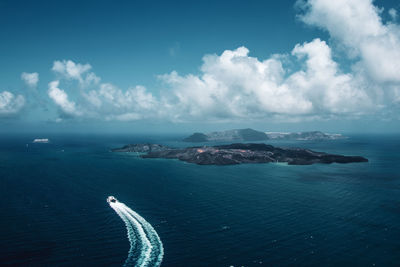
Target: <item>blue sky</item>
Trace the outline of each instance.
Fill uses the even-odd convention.
[[[52,131],[91,131],[106,130],[144,132],[153,129],[159,131],[180,131],[224,129],[246,127],[268,130],[387,131],[399,131],[400,76],[399,67],[400,35],[398,14],[400,7],[398,1],[341,0],[334,3],[326,0],[293,1],[18,1],[0,1],[0,30],[2,37],[0,44],[0,119],[1,131],[47,130]]]

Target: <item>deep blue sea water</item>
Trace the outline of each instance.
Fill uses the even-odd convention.
[[[175,146],[182,146],[177,136],[79,135],[0,135],[0,194],[1,198],[0,243],[0,264],[28,266],[121,266],[126,259],[129,246],[124,223],[106,202],[106,196],[113,195],[144,217],[157,231],[163,243],[165,252],[162,266],[400,266],[400,137],[392,135],[352,135],[349,139],[323,142],[273,142],[272,145],[305,147],[319,151],[368,157],[369,163],[296,166],[281,164],[254,164],[231,166],[200,166],[173,160],[139,158],[134,154],[109,152],[110,148],[129,143],[149,141]],[[32,139],[42,137],[51,139],[51,144],[32,144]]]

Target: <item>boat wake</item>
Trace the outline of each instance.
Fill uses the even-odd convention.
[[[157,233],[151,225],[147,221],[134,211],[124,204],[120,202],[111,196],[106,200],[124,222],[127,229],[127,233],[130,244],[130,248],[124,266],[136,266],[140,267],[151,266],[160,266],[163,258],[163,245]]]

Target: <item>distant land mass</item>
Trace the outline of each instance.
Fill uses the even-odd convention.
[[[129,144],[120,148],[114,149],[112,149],[112,152],[132,152],[143,153],[152,152],[163,151],[168,149],[170,148],[159,144]]]
[[[333,140],[347,138],[340,134],[332,134],[324,133],[320,131],[300,132],[265,132],[259,131],[252,129],[249,128],[245,129],[238,129],[223,131],[218,131],[205,134],[197,132],[183,139],[183,141],[188,142],[212,142],[249,141],[281,140]]]
[[[262,163],[277,162],[287,163],[290,165],[308,165],[316,163],[322,163],[326,164],[333,163],[341,163],[368,162],[368,159],[358,156],[347,156],[323,153],[301,148],[282,148],[264,144],[246,143],[248,144],[236,143],[236,144],[213,146],[178,148],[171,148],[156,144],[133,144],[127,145],[121,148],[113,149],[112,152],[131,152],[146,153],[139,156],[143,158],[154,158],[177,159],[187,162],[202,165],[231,165],[245,163]]]

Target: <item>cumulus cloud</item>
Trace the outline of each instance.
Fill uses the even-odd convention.
[[[390,8],[388,12],[392,19],[392,20],[396,20],[398,16],[397,12],[398,11],[393,8]]]
[[[273,55],[265,59],[260,59],[249,55],[249,50],[245,47],[225,51],[219,55],[214,54],[204,56],[199,74],[180,74],[175,71],[158,76],[165,88],[156,96],[142,86],[136,86],[123,90],[110,83],[100,83],[101,79],[91,70],[91,65],[76,63],[70,60],[55,61],[52,69],[58,75],[60,80],[74,80],[80,85],[78,94],[70,94],[59,88],[59,80],[49,83],[49,96],[60,108],[63,113],[73,116],[129,121],[151,118],[164,119],[175,121],[232,120],[261,120],[276,119],[290,121],[297,121],[320,118],[349,117],[371,114],[390,106],[398,106],[400,101],[400,27],[393,21],[384,23],[381,18],[382,10],[374,6],[372,0],[310,0],[297,2],[303,11],[300,17],[306,24],[316,26],[327,31],[335,42],[348,51],[340,61],[336,61],[337,56],[343,56],[343,53],[338,53],[325,41],[318,38],[294,46],[291,52],[283,55]],[[338,62],[351,63],[351,69],[345,72]]]
[[[59,74],[63,78],[74,80],[78,80],[82,86],[86,86],[92,84],[96,84],[100,82],[100,78],[92,72],[88,72],[92,68],[90,64],[84,64],[76,63],[70,60],[64,60],[62,61],[54,61],[52,69],[55,73]]]
[[[373,107],[373,105],[370,98],[360,82],[350,73],[345,74],[341,72],[337,63],[332,58],[330,47],[323,41],[316,39],[314,41],[300,45],[296,45],[291,53],[299,58],[307,57],[305,70],[303,70],[293,73],[286,81],[289,87],[296,88],[304,93],[306,98],[313,103],[314,111],[315,114],[337,114],[356,113],[361,114]]]
[[[176,106],[182,111],[175,113],[187,119],[205,116],[219,118],[270,118],[276,115],[297,116],[312,116],[317,115],[324,116],[351,113],[364,113],[370,108],[371,102],[368,95],[357,83],[351,74],[343,74],[339,69],[338,65],[332,58],[330,47],[323,41],[316,39],[311,42],[296,45],[292,52],[295,60],[306,60],[303,68],[290,74],[286,73],[281,56],[275,55],[268,59],[262,61],[248,55],[249,51],[244,46],[234,50],[226,50],[220,55],[207,55],[201,68],[202,74],[198,76],[194,75],[181,76],[175,72],[160,77],[172,90],[173,94],[176,98]]]
[[[70,60],[65,61],[54,61],[53,70],[56,74],[60,75],[60,79],[49,83],[48,95],[59,108],[62,116],[70,118],[77,117],[92,118],[110,120],[120,120],[124,121],[144,119],[150,117],[155,118],[159,112],[158,105],[158,100],[142,86],[137,86],[123,90],[110,83],[100,83],[100,78],[93,72],[88,72],[92,67],[88,64],[84,64],[76,63]],[[75,90],[70,86],[68,91],[60,89],[60,82],[67,80],[77,81],[80,86],[80,90]]]
[[[58,88],[58,81],[49,84],[49,95],[65,114],[77,116],[84,116],[109,120],[136,120],[148,118],[160,118],[176,121],[216,120],[285,118],[289,120],[299,117],[307,118],[328,117],[337,115],[360,114],[373,110],[373,104],[368,94],[353,75],[341,72],[338,64],[332,59],[331,48],[323,41],[316,39],[311,42],[296,45],[291,53],[291,60],[303,66],[297,71],[289,73],[285,70],[284,63],[289,56],[274,55],[264,60],[249,56],[249,50],[243,46],[233,50],[226,50],[220,55],[208,55],[204,56],[200,75],[180,75],[175,71],[158,77],[167,87],[163,92],[162,96],[157,98],[142,86],[138,86],[123,90],[110,83],[100,83],[93,89],[80,91],[81,97],[79,105],[69,100],[66,92]]]
[[[59,88],[59,81],[57,80],[49,83],[48,95],[61,110],[65,115],[73,116],[77,116],[81,115],[81,111],[77,110],[75,102],[69,100],[67,93],[63,90]]]
[[[22,108],[23,107],[25,103],[25,99],[22,95],[18,95],[16,96],[12,93],[8,91],[2,91],[4,92],[0,92],[0,116],[9,116],[17,114]]]
[[[91,105],[86,106],[87,108],[87,113],[104,114],[104,117],[108,120],[114,119],[121,120],[135,120],[150,117],[157,117],[156,113],[158,113],[157,108],[158,102],[151,93],[146,92],[146,88],[142,86],[137,86],[133,88],[130,88],[124,91],[109,83],[102,83],[97,90],[91,90],[88,92],[83,94],[86,99]]]
[[[300,3],[305,13],[300,17],[305,23],[319,27],[327,31],[336,40],[345,46],[360,59],[359,67],[366,70],[369,75],[377,82],[400,82],[400,26],[392,23],[384,24],[380,16],[381,11],[378,7],[374,6],[372,0],[337,0],[333,1],[323,0],[308,0],[310,1]]]
[[[284,70],[279,59],[273,58],[263,61],[248,56],[249,50],[243,46],[235,50],[226,50],[220,55],[208,55],[203,58],[204,63],[201,68],[202,74],[181,76],[175,71],[160,77],[170,88],[176,101],[168,100],[173,103],[178,111],[174,113],[183,119],[210,117],[208,118],[253,117],[262,116],[266,113],[308,113],[312,108],[312,104],[302,97],[301,93],[293,91],[280,83],[284,75]]]
[[[25,84],[32,88],[36,88],[37,84],[39,81],[39,74],[36,72],[32,73],[28,73],[24,72],[21,74],[21,78],[25,83]]]

